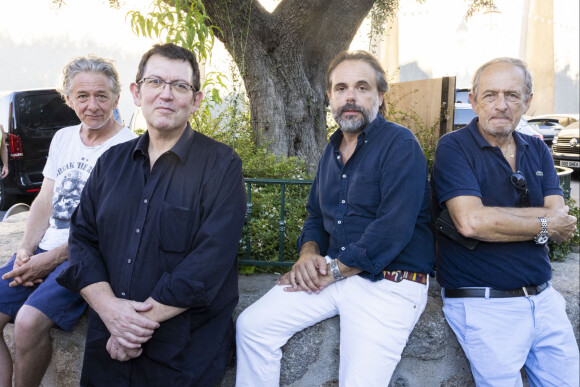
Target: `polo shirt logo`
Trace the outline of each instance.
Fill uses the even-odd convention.
[[[536,176],[543,176],[543,172],[541,171],[536,171]]]

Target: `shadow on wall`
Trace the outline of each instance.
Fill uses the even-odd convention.
[[[557,91],[555,94],[555,113],[566,113],[570,114],[575,113],[579,113],[579,82],[578,75],[576,75],[576,80],[567,75],[571,73],[570,65],[566,65],[564,69],[555,73],[554,86]]]
[[[399,75],[399,82],[413,81],[418,80],[428,79],[432,77],[432,74],[424,72],[418,65],[417,62],[413,62],[400,66]]]

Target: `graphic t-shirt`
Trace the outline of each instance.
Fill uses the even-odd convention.
[[[98,158],[107,150],[114,145],[136,138],[136,135],[127,128],[124,128],[101,145],[90,147],[85,145],[82,141],[80,135],[81,124],[61,129],[55,135],[50,146],[47,162],[43,171],[44,177],[54,180],[55,185],[52,202],[53,212],[49,222],[49,226],[44,235],[39,247],[45,250],[50,250],[68,241],[70,219],[80,200],[82,190]]]

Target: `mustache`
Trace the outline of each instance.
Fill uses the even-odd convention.
[[[364,111],[362,107],[358,105],[350,103],[347,103],[338,109],[338,115],[342,115],[343,112],[348,110],[349,111],[356,111],[364,114]]]

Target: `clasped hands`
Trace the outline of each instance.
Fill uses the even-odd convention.
[[[290,285],[283,289],[289,292],[304,291],[309,294],[318,293],[335,281],[327,265],[325,257],[314,253],[301,254],[297,261],[293,266],[291,271],[285,274],[278,280],[278,286]]]
[[[142,345],[151,338],[155,329],[159,327],[159,323],[149,319],[139,313],[151,310],[152,305],[148,303],[118,299],[116,299],[108,310],[100,316],[109,331],[111,335],[106,345],[106,348],[111,358],[120,361],[126,361],[140,356],[143,350]]]
[[[54,260],[51,251],[49,251],[34,255],[30,252],[24,249],[19,249],[17,252],[13,267],[13,270],[4,274],[1,279],[5,280],[12,279],[12,282],[8,285],[11,287],[23,286],[27,287],[31,287],[36,285],[42,283],[44,278],[50,274],[55,269]]]

